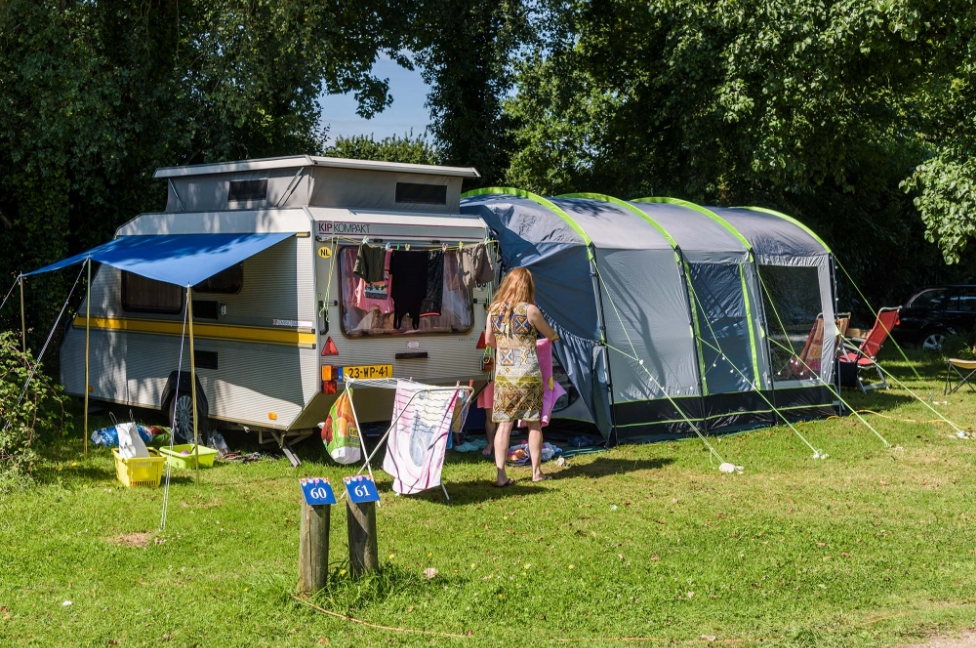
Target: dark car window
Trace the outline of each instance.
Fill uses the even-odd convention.
[[[966,287],[957,289],[951,299],[949,308],[956,311],[971,312],[976,312],[976,287]]]
[[[912,308],[926,308],[930,309],[937,308],[941,305],[946,292],[944,289],[936,289],[923,292],[916,296],[909,305]]]

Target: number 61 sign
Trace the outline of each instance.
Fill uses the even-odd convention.
[[[380,497],[375,484],[369,475],[362,475],[358,476],[343,477],[343,479],[350,501],[357,504],[362,503],[379,501]]]

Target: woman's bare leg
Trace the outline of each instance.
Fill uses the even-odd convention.
[[[486,416],[485,429],[487,445],[482,451],[482,454],[487,457],[491,457],[494,447],[494,441],[496,430],[496,424],[491,420],[492,414],[492,408],[485,408]]]
[[[502,486],[506,484],[508,480],[506,472],[505,462],[507,457],[511,431],[515,422],[497,422],[494,438],[494,455],[497,472],[497,477],[496,481],[497,485]]]
[[[539,421],[528,422],[529,430],[528,442],[532,468],[532,477],[533,481],[541,481],[549,478],[541,472],[541,458],[543,439],[541,424]]]

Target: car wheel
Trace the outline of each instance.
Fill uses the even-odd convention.
[[[946,334],[943,332],[934,332],[928,334],[922,341],[921,347],[926,350],[936,352],[941,350],[946,340]]]
[[[193,413],[192,397],[190,393],[182,392],[176,396],[175,408],[170,402],[170,418],[172,430],[176,439],[189,443],[193,443],[194,436],[193,429]],[[207,431],[207,422],[206,413],[198,410],[198,419],[197,423],[199,439],[203,442]]]

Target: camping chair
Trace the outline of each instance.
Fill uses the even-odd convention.
[[[976,361],[951,358],[946,361],[947,367],[947,373],[944,391],[944,395],[955,392],[964,385],[968,385],[971,390],[976,392],[976,389],[970,381],[976,374]],[[950,385],[951,375],[954,370],[959,380],[959,381],[950,391]]]
[[[799,355],[791,359],[790,374],[792,378],[805,379],[819,375],[821,370],[824,327],[823,315],[819,314]],[[838,337],[845,336],[850,320],[850,313],[837,314],[836,325]]]
[[[849,344],[844,344],[844,348],[838,359],[841,370],[845,367],[853,368],[858,385],[865,394],[868,390],[881,388],[890,389],[882,371],[876,360],[877,355],[892,329],[898,324],[900,307],[883,308],[878,311],[877,318],[873,326],[864,339],[853,338],[852,341],[860,343],[857,347]],[[877,372],[881,383],[866,385],[862,379],[862,372],[873,370]]]

